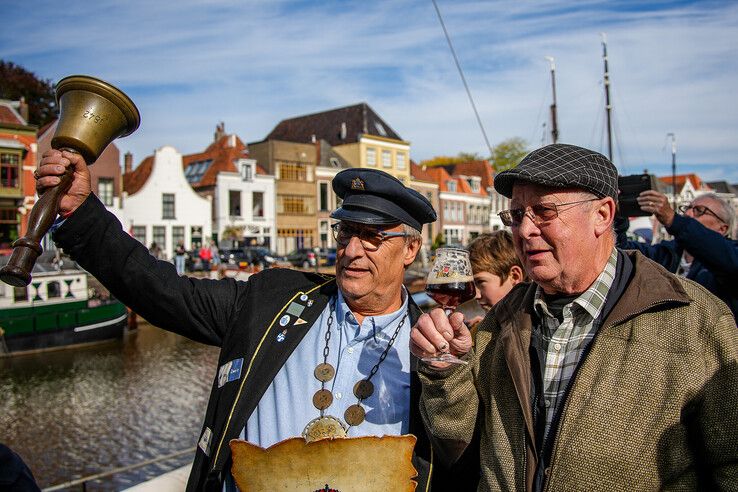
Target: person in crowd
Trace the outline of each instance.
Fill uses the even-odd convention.
[[[149,248],[149,252],[153,257],[157,259],[161,259],[162,257],[162,251],[158,244],[156,242],[152,242]]]
[[[210,264],[212,259],[212,255],[211,250],[209,246],[205,244],[203,244],[198,251],[198,255],[202,263],[202,267],[204,271],[210,270]]]
[[[514,286],[525,280],[525,274],[521,263],[515,251],[511,234],[503,229],[481,235],[473,240],[468,247],[469,255],[476,288],[476,300],[484,310],[488,311],[507,295]],[[480,316],[467,321],[467,326],[474,327],[484,318]]]
[[[489,312],[479,327],[474,348],[460,312],[447,317],[439,308],[421,316],[411,333],[411,352],[421,358],[447,351],[467,361],[468,365],[421,361],[421,412],[439,458],[452,464],[478,433],[481,478],[479,490],[541,491],[546,490],[736,490],[738,486],[738,339],[731,310],[701,285],[670,273],[638,252],[617,250],[613,225],[618,196],[617,172],[610,160],[593,151],[567,144],[553,144],[531,152],[517,167],[496,175],[494,189],[511,200],[511,209],[499,213],[504,223],[511,227],[515,248],[532,282],[519,284]]]
[[[640,193],[637,199],[642,210],[652,213],[674,239],[651,245],[628,240],[626,235],[628,220],[620,217],[616,222],[616,229],[618,233],[618,247],[626,249],[636,249],[672,272],[676,272],[702,285],[728,305],[738,321],[738,242],[731,238],[735,217],[735,212],[729,203],[714,193],[709,193],[698,196],[688,205],[680,207],[683,215],[676,214],[665,195],[655,190],[648,190]]]
[[[177,243],[174,253],[175,267],[177,274],[181,276],[185,274],[186,250],[184,244],[180,239]]]
[[[213,269],[217,269],[217,268],[220,263],[220,255],[219,250],[217,246],[214,241],[210,241],[209,244],[211,263]]]
[[[60,182],[58,177],[69,164],[75,167],[74,181],[59,205],[65,219],[55,230],[54,241],[101,281],[118,298],[154,325],[221,348],[217,371],[187,489],[208,491],[235,490],[231,475],[230,439],[242,438],[265,448],[285,439],[311,433],[315,423],[330,426],[335,435],[345,432],[348,436],[415,434],[418,439],[413,462],[418,472],[418,490],[426,490],[430,480],[442,480],[441,467],[433,465],[430,446],[418,413],[420,385],[415,368],[418,362],[409,352],[409,331],[421,313],[403,285],[404,272],[420,250],[422,225],[436,220],[436,213],[427,199],[385,172],[366,169],[346,169],[337,174],[331,185],[343,204],[330,215],[338,222],[331,227],[337,244],[336,276],[286,269],[268,269],[250,276],[247,281],[198,279],[178,276],[171,263],[157,261],[122,231],[118,222],[90,192],[88,167],[80,155],[52,150],[42,158],[37,185],[39,192]],[[322,395],[314,407],[314,396],[323,389]]]

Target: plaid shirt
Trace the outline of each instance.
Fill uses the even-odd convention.
[[[535,294],[534,306],[541,323],[533,329],[531,344],[536,350],[541,371],[544,404],[546,408],[546,420],[544,434],[544,443],[547,439],[556,410],[562,401],[570,381],[579,363],[583,353],[593,338],[600,325],[596,321],[605,303],[606,297],[613,283],[617,264],[617,251],[614,247],[611,255],[602,272],[588,289],[563,308],[563,320],[560,324],[558,319],[550,312],[544,298],[542,288],[538,287]]]

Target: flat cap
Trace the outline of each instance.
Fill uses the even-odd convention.
[[[431,204],[423,195],[412,189],[405,186],[401,181],[387,173],[379,170],[360,168],[351,168],[339,172],[332,181],[333,190],[343,200],[342,205],[331,214],[331,218],[360,223],[382,225],[404,223],[421,232],[423,224],[433,222],[438,218]]]
[[[618,196],[618,174],[617,170],[610,160],[600,153],[577,146],[566,144],[552,144],[533,151],[523,158],[517,167],[497,174],[494,179],[494,187],[501,195],[511,198],[513,185],[518,180],[558,188],[575,188],[588,191],[600,198],[608,196],[613,198],[617,204]]]

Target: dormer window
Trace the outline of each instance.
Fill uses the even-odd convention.
[[[456,192],[457,190],[457,185],[456,181],[452,180],[449,180],[447,183],[448,191],[451,192]]]
[[[249,162],[242,162],[240,172],[241,170],[241,179],[245,182],[249,182],[253,181],[254,170],[253,167],[253,163]]]
[[[473,193],[478,193],[480,192],[481,184],[481,179],[477,177],[471,177],[466,179]]]

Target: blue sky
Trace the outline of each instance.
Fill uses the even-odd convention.
[[[136,163],[161,145],[172,145],[185,154],[201,151],[209,144],[218,121],[246,141],[262,140],[281,119],[366,101],[407,141],[416,162],[437,155],[454,155],[461,151],[488,153],[430,0],[324,1],[167,0],[25,1],[0,0],[5,25],[14,27],[0,31],[0,56],[54,81],[76,72],[96,76],[117,85],[132,97],[142,113],[142,126],[135,134],[117,142],[122,151],[132,151]],[[708,180],[738,181],[738,2],[654,1],[650,2],[582,0],[574,2],[437,0],[492,145],[514,136],[525,138],[533,149],[541,144],[551,96],[548,54],[556,59],[560,140],[605,152],[601,32],[607,33],[616,139],[615,160],[623,175],[646,169],[665,174],[670,172],[671,155],[666,133],[677,135],[677,172],[694,172]]]

